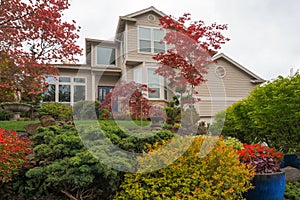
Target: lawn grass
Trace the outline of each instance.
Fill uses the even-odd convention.
[[[40,123],[38,122],[40,121],[0,121],[0,128],[3,129],[17,131],[25,131],[25,130],[24,126],[28,124]],[[101,125],[106,124],[116,125],[124,128],[129,129],[133,127],[137,127],[140,126],[140,121],[138,120],[129,121],[125,120],[117,120],[119,121],[111,120],[99,120],[99,124]],[[151,123],[150,121],[142,121],[142,126],[145,127],[149,127]]]
[[[40,123],[38,122],[40,121],[0,121],[0,128],[2,129],[16,131],[25,131],[25,130],[24,126],[28,124]]]

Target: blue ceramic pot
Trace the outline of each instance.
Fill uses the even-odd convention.
[[[252,183],[255,188],[251,189],[244,194],[244,197],[248,200],[282,200],[284,196],[285,189],[286,183],[286,175],[284,170],[281,170],[281,172],[273,173],[259,174],[255,175],[252,181]]]

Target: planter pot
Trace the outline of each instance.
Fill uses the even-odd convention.
[[[162,124],[164,119],[160,116],[153,116],[150,118],[152,123],[151,125],[151,129],[156,130],[160,130],[162,128]]]
[[[285,189],[286,183],[286,175],[284,170],[280,171],[282,172],[273,173],[259,174],[255,175],[252,181],[252,183],[255,188],[251,189],[244,194],[244,197],[248,200],[282,200],[284,196]]]

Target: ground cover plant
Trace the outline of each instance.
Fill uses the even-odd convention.
[[[31,141],[24,137],[22,138],[18,136],[16,132],[11,131],[7,130],[0,129],[0,181],[0,185],[11,180],[14,174],[17,174],[19,169],[21,169],[24,165],[26,166],[28,159],[29,154],[31,154],[32,150],[31,145]]]

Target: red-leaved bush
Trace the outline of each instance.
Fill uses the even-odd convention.
[[[247,164],[250,164],[255,167],[255,172],[256,174],[280,172],[279,161],[283,159],[283,154],[275,149],[260,145],[261,144],[243,144],[244,148],[238,151],[239,155],[241,161]]]
[[[32,153],[31,141],[22,136],[22,138],[18,136],[16,132],[5,130],[0,129],[0,182],[7,182],[11,179],[13,174],[17,173],[20,168],[28,161],[28,154]]]

